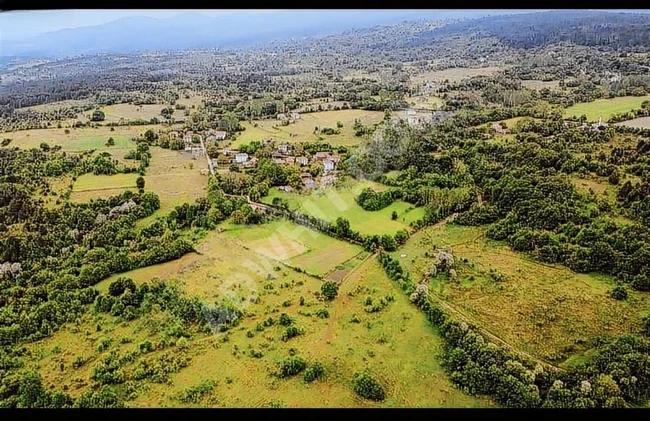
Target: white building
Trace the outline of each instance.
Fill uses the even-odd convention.
[[[239,153],[235,154],[235,159],[236,163],[240,163],[238,164],[245,163],[248,159],[248,154],[246,153]]]
[[[297,157],[295,161],[296,163],[302,166],[306,166],[309,164],[309,160],[308,158],[304,156],[299,156],[301,157]]]
[[[330,159],[323,161],[324,169],[325,173],[334,169],[335,165],[334,161]]]
[[[214,135],[217,140],[223,140],[226,138],[227,134],[227,132],[225,131],[216,131],[215,130]]]

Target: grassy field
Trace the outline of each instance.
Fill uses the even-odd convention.
[[[424,211],[423,207],[417,208],[406,202],[398,201],[383,209],[371,212],[363,209],[356,203],[355,199],[363,187],[386,187],[375,183],[367,182],[353,182],[338,188],[332,187],[307,195],[281,192],[273,187],[267,196],[261,200],[266,203],[272,203],[273,197],[279,197],[288,201],[292,210],[299,210],[304,213],[329,221],[334,222],[339,216],[348,219],[353,230],[359,231],[362,235],[387,234],[393,235],[397,231],[401,229],[409,229],[409,223],[422,218]],[[391,220],[392,211],[397,211],[398,216],[397,220]]]
[[[272,259],[280,261],[292,267],[298,267],[310,273],[322,276],[330,274],[337,276],[348,272],[355,267],[367,253],[363,253],[360,247],[336,239],[285,220],[281,220],[262,225],[249,226],[233,225],[226,231],[228,235],[241,241],[244,247]],[[350,263],[344,266],[346,262]]]
[[[437,71],[428,71],[422,72],[414,76],[411,76],[411,82],[417,84],[430,81],[437,82],[441,82],[448,80],[451,82],[457,82],[469,78],[477,76],[489,76],[505,69],[502,67],[483,67],[479,68],[453,68]]]
[[[137,395],[127,405],[134,407],[208,406],[221,407],[464,407],[493,406],[490,401],[467,396],[452,386],[438,363],[442,343],[424,315],[411,304],[401,290],[387,278],[374,259],[368,260],[350,275],[340,287],[339,295],[331,304],[318,301],[314,296],[322,281],[287,268],[273,267],[255,272],[244,267],[245,262],[252,261],[263,267],[259,255],[246,249],[226,232],[211,232],[198,246],[199,254],[188,255],[176,261],[129,273],[138,283],[155,276],[168,279],[178,279],[188,293],[207,299],[235,273],[248,273],[259,286],[259,302],[250,304],[240,325],[225,334],[193,334],[186,349],[182,350],[177,346],[147,354],[147,359],[168,352],[189,355],[189,366],[170,376],[170,381],[163,385],[142,380],[136,383]],[[108,315],[87,316],[80,324],[67,326],[52,337],[29,345],[30,354],[23,369],[37,368],[43,375],[47,386],[65,387],[73,397],[89,387],[93,363],[112,350],[123,352],[137,349],[144,340],[155,342],[163,337],[170,320],[165,312],[155,309],[151,315],[125,324]],[[281,381],[270,374],[276,363],[290,355],[290,350],[310,362],[319,361],[325,368],[325,377],[312,383],[304,383],[301,375]],[[366,369],[382,383],[388,398],[380,404],[360,399],[352,392],[352,375]],[[283,327],[275,325],[258,332],[256,325],[271,316],[277,318],[280,312],[287,313],[305,333],[286,342],[279,340]],[[196,404],[181,403],[178,398],[182,392],[204,380],[216,381],[216,388]],[[395,299],[379,312],[368,313],[363,310],[366,297],[377,300],[388,295]],[[82,356],[88,361],[77,370],[70,366],[76,356]],[[107,349],[101,350],[96,346],[103,337],[112,340]],[[326,308],[329,314],[327,318],[317,317],[315,312]],[[123,367],[126,373],[132,372],[138,360]],[[252,349],[262,352],[258,359],[248,355]],[[104,281],[98,287],[105,290],[108,282]],[[298,303],[300,296],[305,298],[304,306]],[[117,385],[118,390],[123,391],[125,385]]]
[[[413,96],[404,99],[413,107],[426,109],[436,110],[444,104],[443,100],[440,98],[432,96]]]
[[[121,194],[125,190],[129,190],[137,191],[136,185],[137,173],[124,174],[123,173],[111,175],[104,175],[84,174],[77,178],[73,185],[72,193],[70,199],[75,202],[87,202],[91,199],[102,198],[107,198],[112,196]]]
[[[615,123],[615,125],[623,126],[626,126],[642,128],[650,128],[650,117],[642,117],[618,123]]]
[[[505,245],[483,238],[483,229],[441,224],[418,232],[395,255],[419,280],[432,261],[423,254],[434,246],[451,245],[458,260],[467,259],[468,263],[461,263],[458,269],[458,283],[450,282],[445,274],[430,280],[430,290],[450,303],[476,323],[520,349],[543,358],[559,363],[589,347],[589,342],[601,334],[620,334],[641,329],[641,319],[650,309],[650,301],[641,293],[630,290],[628,301],[617,301],[609,297],[608,292],[615,284],[610,277],[597,274],[577,274],[560,266],[541,264],[511,250]],[[488,273],[492,269],[504,276],[504,281],[495,281]]]
[[[359,143],[361,138],[354,135],[353,126],[355,119],[360,119],[363,124],[370,125],[381,121],[385,113],[376,111],[354,110],[340,110],[338,111],[327,111],[305,114],[301,114],[301,119],[293,124],[282,126],[276,119],[254,121],[252,125],[248,123],[242,123],[246,128],[233,143],[231,147],[236,148],[243,144],[247,144],[254,140],[262,140],[269,137],[279,141],[294,142],[313,142],[318,140],[319,135],[314,133],[315,127],[323,128],[327,127],[336,128],[339,120],[343,125],[340,134],[332,135],[321,135],[324,141],[333,145],[353,145]]]
[[[105,113],[105,120],[101,123],[103,124],[115,122],[116,123],[122,119],[125,121],[131,121],[141,119],[148,121],[155,117],[162,122],[164,119],[160,113],[162,109],[167,105],[163,104],[151,104],[137,105],[125,103],[101,107],[99,109]],[[182,116],[183,111],[175,110],[173,117],[179,112]],[[92,114],[92,110],[85,113],[87,114]]]
[[[540,90],[546,88],[553,89],[557,89],[559,86],[559,81],[551,81],[529,80],[522,80],[521,83],[523,87],[534,90]]]
[[[39,147],[42,142],[47,143],[51,146],[56,145],[60,145],[65,151],[77,151],[106,148],[109,152],[112,149],[131,149],[135,148],[135,143],[129,139],[134,136],[139,136],[149,129],[158,130],[161,126],[153,125],[145,125],[141,126],[126,126],[114,127],[114,132],[108,127],[69,129],[69,134],[64,133],[66,129],[38,129],[13,132],[0,133],[0,138],[11,138],[13,140],[10,146],[15,147],[28,148]],[[105,147],[105,144],[109,137],[113,137],[115,145],[111,147]]]
[[[626,112],[640,107],[642,102],[650,99],[650,95],[637,97],[631,96],[603,99],[598,99],[594,101],[586,103],[579,103],[567,108],[564,113],[565,118],[573,116],[579,117],[583,114],[587,116],[587,120],[591,122],[597,121],[601,116],[604,122],[616,113]]]

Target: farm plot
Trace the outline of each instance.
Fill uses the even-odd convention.
[[[650,99],[650,95],[645,96],[631,96],[603,99],[598,99],[591,102],[574,104],[574,105],[565,109],[564,113],[564,117],[579,117],[586,114],[587,121],[594,122],[602,117],[603,121],[607,121],[613,114],[625,112],[641,107],[642,102]]]
[[[314,142],[322,138],[322,140],[335,146],[345,145],[346,146],[358,144],[362,138],[355,136],[353,127],[355,119],[359,119],[363,124],[368,125],[379,123],[385,114],[377,111],[353,110],[340,110],[336,111],[327,111],[302,114],[300,119],[295,123],[284,126],[275,119],[253,121],[253,125],[247,123],[243,123],[246,130],[240,133],[232,145],[233,149],[253,141],[259,141],[270,137],[277,141],[296,142]],[[344,126],[338,129],[341,133],[329,135],[315,133],[315,128],[322,129],[327,127],[337,129],[337,122],[341,122]]]
[[[399,230],[404,229],[408,230],[410,222],[421,219],[424,214],[423,208],[417,208],[405,202],[398,201],[383,209],[371,212],[365,210],[355,202],[356,197],[364,187],[372,187],[378,190],[386,186],[371,182],[351,182],[346,185],[337,187],[329,187],[321,191],[317,191],[308,195],[293,193],[288,193],[272,188],[267,196],[262,199],[263,202],[271,204],[274,198],[278,197],[288,201],[290,208],[330,222],[335,222],[338,217],[347,218],[350,222],[351,229],[359,231],[363,235],[381,235],[386,234],[393,235]],[[392,214],[394,210],[398,214],[397,219],[393,220]]]
[[[513,251],[503,244],[488,240],[483,237],[484,228],[464,227],[446,224],[440,224],[414,234],[403,248],[393,254],[412,272],[415,279],[421,279],[433,260],[424,254],[433,252],[433,246],[450,245],[459,262],[457,283],[452,281],[445,275],[439,275],[430,281],[430,290],[454,306],[477,324],[524,351],[545,359],[559,363],[588,348],[600,334],[619,334],[641,330],[641,319],[650,309],[650,303],[643,293],[630,291],[627,301],[618,301],[611,298],[608,291],[616,284],[610,277],[598,274],[578,274],[560,266],[539,263]]]

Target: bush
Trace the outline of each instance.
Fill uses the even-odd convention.
[[[333,300],[338,294],[338,284],[334,282],[330,281],[325,281],[321,286],[321,295],[324,297],[328,300]]]
[[[322,318],[328,318],[329,316],[329,312],[327,309],[323,308],[322,309],[318,309],[315,313],[316,313],[317,317]]]
[[[385,398],[385,392],[382,386],[373,377],[366,373],[355,373],[353,381],[353,391],[359,396],[365,399],[376,401],[383,401]]]
[[[293,338],[302,334],[301,330],[299,329],[295,326],[289,326],[283,333],[281,339],[281,340],[286,342],[287,341],[292,338]]]
[[[617,300],[624,300],[626,299],[628,295],[627,291],[624,287],[619,285],[619,286],[614,287],[610,292],[611,297]]]
[[[281,313],[278,319],[278,324],[279,324],[283,326],[289,326],[293,323],[293,319],[285,313]]]
[[[278,363],[277,377],[282,378],[286,378],[294,376],[306,369],[307,365],[304,359],[298,356],[292,356]]]
[[[313,382],[314,380],[321,379],[324,375],[324,367],[320,362],[316,362],[309,366],[306,370],[303,378],[305,382]]]

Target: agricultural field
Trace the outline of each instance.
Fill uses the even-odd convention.
[[[149,129],[156,131],[161,127],[156,125],[143,125],[141,126],[123,126],[115,127],[112,132],[109,127],[104,127],[100,126],[96,128],[44,129],[22,130],[21,131],[0,133],[0,139],[8,138],[12,139],[10,147],[31,148],[38,148],[41,143],[46,143],[51,146],[60,145],[64,151],[80,151],[105,148],[110,149],[131,149],[135,148],[135,142],[131,141],[132,137],[141,135]],[[115,145],[111,147],[106,147],[105,145],[109,137],[113,137]],[[65,133],[67,129],[69,133]]]
[[[252,125],[248,123],[242,123],[247,130],[240,133],[231,146],[235,148],[255,140],[261,141],[266,138],[270,137],[278,141],[295,142],[313,142],[322,137],[323,141],[335,146],[346,145],[354,145],[360,142],[361,138],[355,136],[353,127],[355,119],[359,119],[364,125],[371,125],[380,122],[384,116],[384,112],[359,110],[340,110],[336,111],[326,111],[313,113],[301,114],[301,119],[295,123],[285,126],[275,119],[254,121]],[[327,127],[336,128],[339,121],[343,124],[340,134],[330,135],[318,135],[314,133],[315,127],[323,128]]]
[[[120,194],[125,190],[129,190],[136,191],[136,180],[139,174],[135,173],[124,174],[121,173],[112,175],[105,175],[83,174],[74,182],[70,199],[75,202],[83,203],[87,202],[91,199],[106,198]]]
[[[267,196],[261,199],[265,203],[272,203],[273,198],[278,197],[288,201],[291,210],[297,210],[321,219],[333,222],[340,216],[349,220],[351,229],[358,231],[363,235],[384,234],[394,235],[398,230],[404,229],[409,230],[409,223],[422,218],[424,214],[424,208],[417,208],[407,202],[397,201],[385,208],[378,211],[366,211],[357,204],[355,199],[363,188],[372,187],[379,191],[386,186],[367,181],[361,182],[352,181],[337,187],[329,187],[323,190],[318,190],[309,195],[294,193],[288,193],[272,188]],[[395,221],[391,219],[393,210],[399,215]]]
[[[133,393],[127,407],[173,406],[252,407],[284,406],[291,407],[468,407],[494,406],[491,401],[466,395],[453,387],[440,366],[441,341],[423,314],[412,305],[398,286],[387,278],[375,259],[368,260],[355,270],[340,287],[338,296],[333,302],[322,302],[313,297],[322,281],[285,267],[277,267],[255,273],[242,267],[244,260],[257,260],[228,233],[209,233],[199,247],[200,255],[185,256],[177,261],[146,269],[147,273],[136,271],[125,273],[139,283],[157,275],[176,283],[188,293],[209,301],[210,293],[228,280],[227,274],[241,271],[254,276],[259,288],[260,301],[246,306],[246,315],[237,327],[226,333],[195,333],[183,343],[177,341],[165,350],[154,350],[123,366],[126,373],[132,373],[140,359],[158,357],[167,352],[190,358],[188,366],[170,374],[168,382],[161,384],[146,380],[129,382],[128,390]],[[154,309],[150,316],[125,324],[110,315],[86,315],[82,323],[67,326],[47,339],[29,344],[30,356],[23,369],[39,368],[47,388],[52,384],[66,389],[76,398],[89,381],[94,364],[113,350],[121,354],[138,348],[146,341],[156,343],[165,337],[169,321],[167,313]],[[311,383],[304,382],[302,374],[282,380],[271,375],[274,365],[294,353],[310,363],[321,362],[325,376]],[[385,387],[387,399],[380,403],[359,399],[352,390],[353,373],[364,370],[370,372]],[[304,333],[285,342],[279,339],[284,327],[276,324],[261,330],[255,327],[270,317],[276,318],[285,312]],[[215,386],[191,402],[180,401],[189,389],[209,381]],[[364,307],[368,297],[377,303],[381,298],[387,304],[371,314]],[[76,369],[71,364],[79,356],[86,362]],[[118,385],[118,390],[126,394],[126,385]],[[108,280],[97,286],[105,290]],[[300,296],[305,298],[304,305],[298,303]]]
[[[443,99],[433,96],[413,96],[405,98],[405,99],[412,107],[432,110],[436,110],[441,107],[444,103]]]
[[[102,124],[113,123],[118,123],[121,121],[131,121],[139,119],[147,121],[156,118],[161,121],[165,121],[160,113],[162,109],[167,106],[164,104],[148,104],[138,105],[127,103],[122,103],[98,108],[105,113],[105,120],[100,123]],[[177,117],[176,113],[180,113],[181,117],[183,111],[179,110],[175,110],[173,116]],[[92,110],[85,113],[89,115],[92,114]]]
[[[574,116],[579,118],[582,114],[587,116],[587,121],[592,122],[598,121],[602,116],[603,121],[607,121],[613,114],[625,112],[639,108],[643,102],[650,99],[650,95],[645,96],[631,96],[602,99],[598,99],[594,101],[586,103],[579,103],[565,109],[564,114],[565,118]]]
[[[207,176],[200,174],[201,169],[206,168],[207,164],[204,158],[194,160],[187,154],[181,151],[175,151],[158,147],[151,147],[152,158],[145,176],[145,190],[150,190],[156,193],[160,198],[161,208],[148,218],[138,221],[138,226],[143,226],[152,221],[157,217],[166,214],[176,206],[181,205],[186,202],[191,203],[199,197],[205,197],[207,185]]]
[[[429,281],[430,292],[442,299],[475,323],[518,349],[556,364],[571,363],[570,359],[593,346],[593,340],[599,336],[638,332],[642,325],[641,320],[650,310],[650,301],[642,292],[630,291],[627,301],[618,301],[611,298],[608,293],[615,284],[611,277],[599,274],[577,274],[564,267],[540,263],[512,250],[506,245],[485,239],[482,227],[464,227],[447,224],[439,224],[412,235],[405,246],[394,254],[412,273],[415,279],[420,279],[431,264],[431,258],[425,257],[425,252],[432,252],[434,246],[450,245],[459,264],[457,281],[450,281],[447,275],[440,275]]]
[[[490,76],[504,70],[506,67],[491,67],[469,68],[462,68],[451,68],[443,70],[433,71],[424,71],[411,77],[411,83],[416,84],[420,84],[424,82],[441,82],[448,80],[451,82],[459,82],[459,81],[477,76]]]
[[[650,128],[650,117],[640,117],[638,118],[617,123],[613,125],[626,126],[640,128],[646,128],[644,129]]]
[[[225,231],[230,237],[238,239],[244,247],[274,260],[280,261],[288,266],[301,269],[310,274],[338,281],[360,263],[368,254],[362,251],[360,247],[328,236],[283,219],[262,225],[246,226],[233,225]]]

